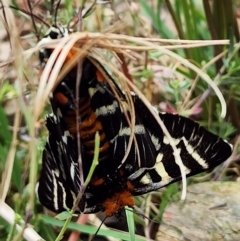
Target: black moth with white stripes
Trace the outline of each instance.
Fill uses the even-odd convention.
[[[123,160],[128,147],[131,131],[126,116],[131,119],[129,111],[130,107],[125,95],[119,88],[97,60],[87,56],[83,60],[79,96],[76,96],[76,86],[77,66],[73,67],[53,92],[51,103],[53,112],[46,119],[46,125],[49,131],[49,136],[43,154],[43,163],[39,181],[38,192],[39,199],[42,205],[55,212],[59,212],[72,209],[77,196],[82,191],[83,183],[87,176],[93,160],[95,133],[99,132],[100,138],[99,161],[90,182],[86,188],[76,211],[86,213],[94,213],[103,210],[107,216],[111,216],[124,206],[134,206],[133,196],[141,195],[160,188],[181,179],[181,172],[173,154],[173,149],[159,125],[149,110],[137,95],[132,95],[136,118],[134,130],[134,136],[128,156]],[[211,133],[192,120],[175,114],[159,113],[159,116],[164,123],[174,142],[182,160],[186,175],[190,176],[217,166],[226,160],[232,154],[232,147],[226,141]],[[69,34],[64,28],[52,27],[44,37],[42,41],[51,41],[52,37],[60,38]],[[41,49],[40,59],[44,65],[52,53],[51,49]],[[74,46],[64,64],[76,53],[76,46]],[[82,159],[82,168],[79,169],[79,154]],[[78,146],[78,136],[80,136],[80,150]],[[114,89],[109,84],[109,80]]]

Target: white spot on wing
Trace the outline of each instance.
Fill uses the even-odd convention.
[[[59,209],[58,204],[58,186],[57,181],[55,175],[55,171],[52,171],[52,180],[53,184],[52,182],[53,186],[53,202],[55,210],[58,210]]]
[[[165,135],[163,139],[164,144],[169,145],[170,145],[170,141],[169,140]],[[182,139],[177,139],[172,137],[172,139],[176,146],[177,145],[178,145],[181,140]]]
[[[112,104],[107,106],[103,106],[97,109],[96,110],[95,112],[97,116],[103,116],[111,114],[114,114],[118,106],[118,102],[117,101],[113,101],[113,103]]]
[[[75,166],[73,162],[72,161],[70,168],[70,173],[72,181],[74,182],[75,172]]]
[[[57,123],[58,123],[58,119],[56,115],[54,113],[50,113],[47,117],[49,116],[49,117],[53,118],[54,122]]]
[[[67,211],[68,209],[68,208],[66,204],[66,193],[64,188],[61,182],[58,182],[58,185],[61,187],[62,191],[62,201],[63,201],[62,205]]]
[[[62,113],[60,109],[58,107],[57,110],[57,115],[60,117],[62,117]]]
[[[95,93],[95,89],[93,88],[88,88],[88,91],[91,98]]]
[[[186,149],[188,152],[197,163],[203,167],[201,168],[207,169],[209,166],[207,162],[194,150],[194,146],[193,148],[186,139],[185,137],[182,137],[182,139],[186,148]]]
[[[164,136],[163,140],[164,144],[169,145],[169,143],[170,143],[168,138],[165,136]]]
[[[159,153],[157,157],[155,166],[154,167],[156,171],[161,177],[163,182],[167,182],[166,183],[171,181],[172,179],[173,181],[173,178],[169,176],[162,162],[163,153]],[[188,174],[189,174],[191,170],[184,165],[183,165],[185,173]]]
[[[161,154],[160,152],[157,156],[156,161],[156,163],[162,162],[163,156],[162,152]]]
[[[55,172],[56,177],[58,177],[59,179],[60,174],[58,169],[55,169],[54,174]]]
[[[96,92],[99,92],[103,94],[105,93],[105,89],[98,85],[97,84],[96,88],[90,87],[89,89],[88,87],[88,92],[91,98],[95,95]]]
[[[172,138],[176,146],[182,139],[183,141],[185,146],[188,153],[198,164],[202,166],[202,168],[207,169],[209,166],[206,160],[204,160],[195,150],[194,151],[195,147],[191,146],[189,142],[190,141],[187,141],[185,137],[182,137],[178,139]],[[163,142],[167,145],[171,144],[170,143],[167,137],[165,136],[164,135]],[[201,142],[202,138],[201,138],[198,143],[199,145]]]
[[[163,181],[167,179],[170,179],[171,178],[166,171],[164,166],[162,162],[160,162],[162,161],[158,162],[155,164],[155,168],[156,172],[160,175]],[[161,157],[162,156],[158,157],[159,155],[156,157],[158,158],[156,159],[161,158]]]
[[[135,125],[134,128],[134,133],[137,134],[142,134],[146,133],[145,128],[143,125]],[[119,132],[119,136],[130,136],[131,132],[131,128],[129,127],[124,127],[126,128],[122,128]]]
[[[63,142],[66,144],[67,144],[67,137],[71,136],[69,131],[64,131],[64,135],[62,137]]]
[[[145,175],[141,178],[140,182],[146,185],[146,184],[150,184],[151,182],[151,181],[147,174]]]
[[[160,138],[158,138],[152,134],[150,134],[151,140],[154,145],[156,150],[159,150],[161,145],[160,146],[159,139]]]

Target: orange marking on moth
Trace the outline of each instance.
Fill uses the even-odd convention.
[[[80,134],[81,138],[85,138],[90,136],[91,135],[95,135],[96,132],[102,130],[102,126],[100,122],[97,121],[95,125],[94,124],[93,128],[89,129],[83,130],[80,125]]]
[[[75,59],[76,54],[77,55],[79,47],[78,49],[77,45],[73,45],[73,46],[69,51],[66,56],[64,61],[63,66],[67,65],[71,60],[72,62],[72,59],[76,60],[73,62],[72,63],[69,67],[68,65],[69,70],[67,71],[69,72],[75,68],[76,68],[77,64],[79,60]]]
[[[108,142],[105,142],[105,144],[103,146],[99,148],[99,152],[102,153],[100,152],[104,152],[108,150],[110,146]]]
[[[93,147],[94,149],[95,141],[96,140],[92,140],[88,141],[83,141],[84,146],[89,147]]]
[[[84,101],[81,101],[79,104],[79,113],[83,116],[86,112],[90,110],[90,101],[87,101],[85,104]]]
[[[67,128],[71,134],[76,134],[77,130],[77,126],[76,113],[73,111],[68,111],[66,115],[63,117],[64,119],[65,124],[66,122]]]
[[[72,134],[76,134],[77,132],[77,130],[76,125],[71,125],[73,126],[68,126],[68,131]]]
[[[68,53],[65,60],[65,63],[69,61],[77,52],[77,49],[76,48],[78,47],[74,46],[72,48]]]
[[[96,73],[97,81],[101,83],[104,82],[105,79],[101,72],[97,70]]]
[[[119,170],[120,177],[121,176],[125,175],[124,174],[124,172],[122,168]]]
[[[68,116],[68,115],[64,117],[64,120],[67,125],[69,128],[74,125],[76,125],[76,116]]]
[[[69,99],[63,94],[59,92],[55,93],[54,94],[54,99],[58,102],[63,105],[66,105],[68,103]]]
[[[91,139],[93,140],[85,140],[84,143],[85,146],[88,147],[92,146],[92,148],[95,144],[95,139]],[[100,141],[106,140],[105,139],[106,137],[104,133],[103,132],[101,136],[100,134]]]
[[[117,193],[116,193],[110,198],[104,201],[103,206],[104,207],[106,216],[111,216],[117,211],[121,208],[125,206],[129,206],[130,207],[134,206],[135,203],[133,197],[129,191],[128,190],[124,190],[124,191]]]
[[[96,120],[97,117],[95,113],[92,113],[88,118],[81,123],[81,129],[88,127],[92,125],[93,125],[93,124]]]
[[[127,190],[131,192],[135,191],[134,190],[134,185],[129,181],[126,182],[127,186]]]
[[[98,186],[104,183],[104,179],[102,178],[94,178],[91,180],[91,184],[94,186]]]
[[[103,146],[99,148],[99,153],[100,153],[104,152],[108,150],[110,145],[109,144],[108,142],[105,142]],[[87,152],[92,155],[94,154],[94,150],[92,150]]]

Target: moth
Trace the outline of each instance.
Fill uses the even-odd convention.
[[[107,216],[111,216],[126,206],[134,207],[134,196],[141,195],[161,188],[181,179],[181,174],[179,166],[176,161],[170,141],[164,133],[151,112],[137,94],[132,93],[131,97],[135,113],[135,125],[131,129],[129,123],[130,107],[125,93],[120,89],[111,76],[97,60],[88,55],[82,60],[82,69],[80,85],[76,85],[77,73],[77,65],[72,68],[53,91],[51,102],[52,112],[46,118],[46,124],[49,134],[42,158],[42,168],[37,192],[42,205],[51,210],[58,213],[67,210],[71,210],[78,194],[82,190],[83,182],[86,178],[92,163],[94,153],[95,135],[98,131],[100,138],[99,157],[98,164],[89,183],[86,188],[75,212],[90,213],[95,213],[103,210]],[[225,161],[232,154],[232,146],[224,140],[208,131],[192,120],[176,114],[164,113],[158,113],[171,136],[182,160],[186,176],[191,176],[215,167]],[[66,28],[52,26],[41,41],[50,41],[64,37],[70,34]],[[54,50],[46,48],[40,51],[40,60],[44,65]],[[82,173],[80,173],[78,163],[80,153],[82,160]],[[66,59],[70,59],[75,50],[71,49]],[[130,138],[133,131],[134,137],[128,150]],[[80,139],[80,149],[78,143],[78,135]]]

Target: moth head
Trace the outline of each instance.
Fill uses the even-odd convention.
[[[51,26],[44,36],[39,42],[38,45],[46,44],[51,43],[51,41],[65,37],[69,36],[70,31],[65,27],[63,27],[53,26],[55,25]],[[46,64],[53,50],[52,48],[41,48],[39,52],[39,59],[41,63],[41,64],[43,68]]]

